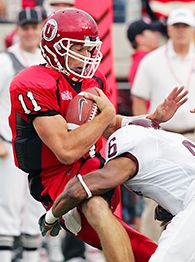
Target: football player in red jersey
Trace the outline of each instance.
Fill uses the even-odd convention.
[[[125,117],[115,116],[115,110],[109,100],[104,94],[108,95],[106,89],[106,82],[103,76],[97,69],[102,57],[100,52],[101,42],[98,36],[97,25],[91,16],[79,9],[66,9],[55,12],[47,19],[42,29],[41,44],[42,54],[46,61],[46,65],[33,66],[23,71],[15,77],[11,84],[10,91],[12,107],[9,120],[12,131],[15,162],[18,167],[29,174],[29,185],[32,196],[43,204],[48,212],[41,221],[42,231],[50,229],[50,234],[56,235],[57,221],[50,209],[53,203],[63,191],[65,186],[70,179],[78,174],[83,175],[103,166],[104,161],[99,152],[101,148],[101,136],[107,133],[106,130],[116,129],[131,120]],[[110,211],[107,204],[102,197],[91,199],[80,206],[70,214],[71,220],[71,225],[69,224],[70,220],[67,216],[63,218],[66,227],[84,241],[96,247],[106,249],[117,245],[117,253],[105,254],[107,261],[133,261],[133,256],[127,232],[131,241],[136,262],[146,262],[157,247],[154,243],[115,218]],[[70,100],[79,92],[92,87],[98,87],[100,96],[94,98],[99,108],[100,114],[92,120],[76,129],[69,132],[65,116]],[[149,118],[162,122],[167,120],[186,99],[182,100],[186,93],[181,94],[182,89],[173,91],[172,96],[172,101],[168,100],[162,105]],[[105,196],[111,207],[113,213],[117,203],[115,194],[110,194]],[[95,155],[90,155],[90,148],[95,144]],[[113,234],[111,241],[107,241],[109,234]]]

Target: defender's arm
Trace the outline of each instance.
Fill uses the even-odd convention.
[[[102,169],[94,171],[86,175],[82,176],[82,181],[76,177],[72,178],[65,187],[63,192],[59,196],[54,203],[52,207],[52,213],[54,217],[58,218],[60,217],[89,197],[89,191],[93,195],[101,195],[123,183],[131,177],[135,175],[137,171],[137,167],[135,163],[129,158],[125,157],[119,157],[109,161]]]

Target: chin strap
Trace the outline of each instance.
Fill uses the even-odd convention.
[[[92,196],[92,194],[90,190],[84,181],[81,175],[79,174],[78,173],[77,177],[80,183],[85,191],[87,195],[87,199],[91,198]]]

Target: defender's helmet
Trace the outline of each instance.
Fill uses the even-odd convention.
[[[40,45],[42,54],[50,66],[56,70],[66,75],[67,78],[74,81],[80,81],[85,78],[91,78],[94,74],[100,63],[102,56],[100,50],[101,46],[101,42],[98,36],[98,30],[97,25],[94,19],[87,13],[82,10],[74,8],[66,8],[66,9],[57,11],[47,18],[44,25],[42,30],[41,43]],[[81,44],[90,48],[91,48],[91,56],[87,57],[79,54],[75,52],[70,49],[73,44]],[[79,73],[74,71],[69,68],[68,63],[69,57],[73,58],[83,63],[82,73]]]

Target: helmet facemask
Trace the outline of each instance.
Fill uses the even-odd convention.
[[[60,40],[56,43],[54,44],[54,48],[56,53],[64,59],[62,60],[61,58],[59,63],[57,63],[58,70],[68,76],[71,74],[71,75],[76,76],[71,79],[74,81],[79,81],[85,78],[92,78],[100,63],[102,58],[102,54],[100,50],[102,42],[97,37],[96,41],[91,41],[88,36],[85,41],[80,40],[76,40],[68,38],[64,38]],[[84,46],[84,47],[88,47],[91,48],[91,56],[89,57],[81,55],[76,52],[71,50],[71,47],[76,44],[80,44]],[[69,58],[75,59],[83,64],[81,72],[76,72],[70,68],[68,64]]]

